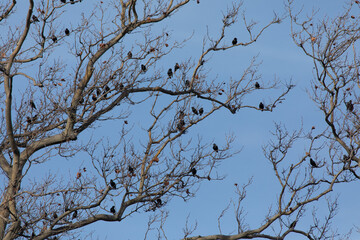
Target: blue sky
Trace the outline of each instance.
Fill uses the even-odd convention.
[[[283,104],[279,105],[274,112],[262,112],[244,109],[234,115],[227,111],[221,110],[191,130],[190,134],[195,138],[198,134],[209,141],[216,140],[219,146],[224,145],[226,134],[232,133],[236,136],[235,147],[243,150],[238,155],[225,161],[218,169],[219,173],[226,175],[226,179],[220,182],[202,182],[195,198],[187,202],[175,198],[163,208],[171,211],[165,229],[169,240],[182,238],[182,232],[187,216],[190,215],[190,223],[198,222],[198,229],[194,235],[217,234],[217,217],[235,195],[234,183],[244,184],[253,176],[253,183],[249,188],[245,208],[250,227],[258,227],[262,222],[270,206],[276,204],[276,194],[279,189],[270,164],[263,156],[262,147],[272,138],[270,131],[274,130],[274,122],[281,122],[291,129],[299,129],[302,125],[304,129],[309,129],[314,125],[319,133],[324,127],[321,113],[310,99],[306,91],[312,78],[312,62],[293,43],[290,37],[289,22],[287,18],[283,23],[273,26],[266,30],[256,43],[248,47],[241,47],[228,51],[214,53],[206,65],[212,75],[225,80],[232,78],[237,79],[248,64],[252,57],[258,55],[261,84],[265,84],[276,78],[284,82],[291,81],[297,86],[287,97]],[[226,0],[201,0],[199,5],[195,1],[181,9],[171,17],[160,24],[160,28],[166,27],[177,41],[193,35],[184,48],[175,51],[163,60],[163,69],[169,68],[166,64],[184,60],[190,57],[197,59],[201,53],[202,41],[208,27],[211,34],[217,35],[220,28],[222,14],[232,1]],[[93,237],[100,239],[143,239],[147,218],[150,213],[142,213],[133,216],[120,223],[97,223],[87,227],[86,231],[95,231]],[[359,184],[349,184],[336,187],[333,194],[340,194],[341,207],[334,224],[343,234],[359,215],[350,206],[356,205],[360,196],[352,190]],[[249,0],[244,2],[243,8],[248,18],[258,21],[260,27],[272,19],[274,11],[281,15],[285,13],[283,0]],[[318,0],[314,1],[303,1],[305,11],[320,7],[319,15],[326,14],[330,16],[338,13],[342,5],[336,0]],[[241,24],[236,24],[226,34],[226,38],[229,43],[236,36],[240,41],[246,38]],[[222,225],[225,233],[233,233],[236,229],[231,207]],[[268,102],[273,93],[269,92],[260,92],[248,98],[249,104],[257,105],[259,101]],[[294,158],[301,157],[308,141],[298,143],[291,153]],[[131,120],[135,127],[140,127],[142,123],[142,108],[132,114]],[[81,8],[91,7],[93,1],[87,0],[71,9],[69,4],[68,14],[74,14]],[[113,125],[99,126],[98,131],[105,135],[112,135]],[[319,201],[320,213],[323,208],[324,201]],[[300,221],[299,226],[309,226],[304,222]],[[353,239],[360,238],[359,234],[354,233]],[[75,165],[85,163],[78,161]],[[295,240],[303,238],[294,237]]]

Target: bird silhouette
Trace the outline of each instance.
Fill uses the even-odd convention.
[[[296,219],[295,221],[292,222],[289,227],[291,229],[295,228],[295,227],[297,223]]]
[[[37,109],[35,104],[33,100],[30,100],[29,105],[30,103],[30,105],[33,109]]]
[[[134,168],[130,166],[129,165],[128,170],[132,175],[134,172]]]
[[[173,75],[172,69],[170,68],[169,68],[167,73],[169,78],[171,79]]]
[[[264,105],[261,101],[259,104],[259,109],[263,110],[264,109]]]
[[[77,218],[78,214],[77,210],[76,209],[73,213],[72,218],[73,219]]]
[[[111,178],[110,183],[111,188],[116,189],[116,184]]]
[[[190,81],[188,80],[185,81],[185,85],[186,89],[188,87],[190,87]]]
[[[191,172],[193,176],[195,176],[197,172],[198,171],[194,168],[191,168],[190,172]]]
[[[317,168],[318,168],[318,166],[315,161],[311,158],[310,159],[310,163],[312,167]]]
[[[232,40],[232,44],[235,45],[237,44],[237,38],[236,37]]]
[[[346,103],[346,107],[349,112],[352,112],[354,108],[352,101],[351,99],[350,101]]]
[[[260,88],[260,85],[257,81],[255,84],[255,88],[258,89]]]
[[[178,63],[176,63],[174,67],[174,72],[176,72],[180,67]]]
[[[97,100],[97,98],[95,94],[92,95],[92,100],[95,101]]]
[[[71,4],[75,4],[74,0],[70,0]]]
[[[115,206],[113,206],[110,208],[110,212],[113,214],[115,214]]]
[[[132,57],[133,56],[131,51],[130,50],[127,54],[128,58],[131,59]]]
[[[157,200],[156,198],[156,206],[159,207],[162,205],[162,201],[159,197]]]
[[[53,215],[53,219],[59,218],[58,217],[58,216],[56,212],[54,212]]]
[[[145,65],[141,64],[141,70],[144,72],[146,72],[147,69]]]
[[[214,142],[213,146],[213,150],[216,152],[218,152],[218,147]]]
[[[196,108],[194,107],[192,107],[192,112],[196,115],[198,115],[198,112]]]
[[[199,111],[200,117],[204,112],[203,108],[200,108]]]
[[[96,90],[96,94],[98,97],[101,93],[100,89],[98,87]]]
[[[33,15],[32,18],[33,22],[39,22],[39,20],[37,16]]]
[[[70,32],[68,28],[65,29],[65,33],[68,37],[70,33]]]
[[[61,0],[62,3],[66,3],[66,0]]]
[[[56,36],[52,36],[52,38],[51,38],[54,43],[58,42],[57,41],[57,37]]]

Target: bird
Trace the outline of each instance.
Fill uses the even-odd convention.
[[[78,214],[77,210],[76,209],[73,213],[72,218],[73,219],[77,218]]]
[[[32,18],[33,22],[39,22],[39,20],[37,16],[33,15]]]
[[[188,87],[190,87],[190,81],[188,80],[185,81],[185,85],[186,89]]]
[[[30,103],[30,105],[33,109],[37,109],[35,104],[33,100],[30,100],[29,105]]]
[[[70,0],[71,4],[75,4],[74,0]]]
[[[128,170],[132,175],[134,172],[134,168],[130,166],[129,165]]]
[[[296,219],[295,221],[292,222],[289,227],[291,229],[295,228],[295,227],[297,223]]]
[[[110,91],[110,89],[108,85],[106,85],[104,89],[105,93],[106,92]]]
[[[113,206],[110,208],[110,212],[113,214],[115,214],[115,206]]]
[[[141,64],[141,69],[143,72],[147,72],[145,71],[147,70],[145,65]]]
[[[58,216],[56,212],[53,213],[53,217],[54,219],[58,218]]]
[[[259,109],[263,110],[264,109],[264,105],[261,101],[259,104]]]
[[[57,42],[57,37],[56,36],[52,36],[52,38],[51,38],[53,42]]]
[[[159,197],[156,201],[156,206],[159,207],[162,205],[162,201]]]
[[[200,108],[199,111],[200,117],[204,112],[203,108]]]
[[[176,72],[180,67],[178,63],[176,63],[174,67],[174,72]]]
[[[310,159],[310,163],[312,167],[317,168],[318,168],[318,166],[315,161],[311,158]]]
[[[218,152],[218,147],[214,142],[213,146],[213,150],[216,152]]]
[[[97,98],[95,94],[92,95],[92,100],[95,101],[97,100]]]
[[[68,28],[65,29],[65,33],[68,37],[70,33],[70,32]]]
[[[130,50],[127,54],[128,58],[131,59],[132,57],[133,56],[131,51]]]
[[[232,40],[232,44],[235,45],[237,44],[237,38],[236,37]]]
[[[96,90],[96,94],[98,97],[101,93],[100,89],[98,87]]]
[[[171,68],[170,67],[167,73],[169,78],[171,79],[173,75],[173,72]]]
[[[194,107],[192,107],[192,112],[196,115],[198,115],[198,112],[196,108]]]
[[[260,85],[257,81],[255,84],[255,88],[258,89],[260,88]]]
[[[193,176],[195,176],[197,172],[198,171],[194,168],[191,168],[190,172],[191,172]]]
[[[178,123],[177,128],[180,132],[181,131],[183,130],[185,125],[185,121],[182,119],[180,119],[179,123]]]
[[[33,121],[32,120],[28,115],[26,118],[27,123],[29,124]]]
[[[119,86],[119,90],[123,90],[124,86],[123,83],[120,83]]]
[[[111,178],[110,183],[111,188],[116,189],[116,185],[114,181],[113,181]]]
[[[66,3],[66,0],[61,0],[62,3]]]
[[[81,98],[79,101],[80,104],[83,104],[84,102],[84,98]]]
[[[352,112],[354,108],[352,101],[351,99],[350,101],[346,103],[346,107],[349,112]]]

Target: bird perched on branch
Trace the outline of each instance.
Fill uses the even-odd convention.
[[[311,158],[310,159],[310,163],[313,168],[318,168],[318,166],[315,161]]]
[[[30,100],[29,105],[30,103],[30,105],[33,109],[37,109],[35,104],[33,100]]]
[[[169,78],[171,79],[173,75],[173,72],[171,68],[169,68],[167,73]]]
[[[346,107],[349,112],[352,112],[354,108],[352,101],[351,99],[350,101],[346,103]]]
[[[131,51],[130,50],[127,54],[128,58],[131,59],[132,57],[133,56]]]
[[[213,150],[216,152],[218,152],[218,147],[214,142],[213,146]]]
[[[199,111],[200,116],[204,113],[204,109],[202,108],[200,108]]]
[[[264,110],[264,105],[261,101],[259,104],[259,109]]]
[[[180,67],[178,63],[176,63],[174,67],[174,72],[176,72]]]
[[[198,112],[196,108],[194,107],[192,107],[192,112],[196,115],[198,115]]]
[[[191,172],[193,176],[195,176],[197,172],[198,171],[194,168],[191,168],[190,172]]]
[[[115,206],[113,206],[110,208],[110,212],[113,214],[115,214],[116,210],[115,212]]]
[[[70,33],[70,32],[68,28],[65,29],[65,33],[68,37]]]
[[[255,88],[258,89],[260,88],[260,85],[257,81],[255,84]]]
[[[111,188],[116,189],[116,184],[111,178],[110,183]]]
[[[235,45],[237,44],[237,38],[236,37],[232,40],[232,44]]]

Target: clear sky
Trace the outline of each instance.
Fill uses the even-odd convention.
[[[238,155],[223,162],[217,172],[226,176],[225,180],[205,182],[201,184],[195,198],[185,202],[180,199],[174,199],[162,209],[171,211],[165,228],[169,240],[182,238],[182,232],[187,216],[193,225],[197,220],[198,228],[194,235],[218,234],[217,219],[222,210],[226,207],[231,199],[235,199],[234,183],[244,184],[253,176],[253,183],[248,190],[248,196],[244,206],[249,226],[255,228],[261,224],[270,206],[274,206],[279,188],[270,164],[263,155],[262,148],[272,137],[270,131],[274,130],[274,123],[279,122],[294,130],[301,128],[308,129],[315,125],[318,132],[325,128],[321,113],[310,99],[306,91],[313,76],[313,64],[291,40],[289,22],[287,18],[283,23],[273,26],[266,30],[256,43],[248,47],[241,47],[223,52],[217,52],[206,62],[206,66],[215,77],[222,81],[239,78],[253,56],[258,56],[261,78],[260,83],[265,85],[276,78],[284,82],[292,81],[297,87],[287,96],[286,100],[272,112],[263,112],[245,109],[234,115],[227,111],[221,110],[191,130],[189,134],[195,138],[199,135],[210,141],[215,140],[221,147],[225,142],[225,136],[232,132],[236,137],[234,147],[242,150]],[[233,1],[227,0],[201,0],[199,5],[195,1],[181,9],[168,19],[160,24],[158,29],[166,27],[178,41],[194,34],[184,48],[175,51],[161,63],[164,69],[168,68],[168,64],[184,60],[191,56],[195,60],[201,55],[202,41],[208,27],[210,35],[217,36],[221,25],[222,14]],[[99,222],[84,229],[89,232],[94,231],[93,235],[94,239],[123,240],[143,239],[148,218],[152,213],[139,213],[120,223]],[[340,195],[340,210],[334,221],[334,227],[338,227],[340,233],[345,233],[353,224],[358,223],[358,213],[355,209],[360,197],[357,184],[338,185],[333,193]],[[245,0],[243,7],[248,18],[254,19],[261,26],[271,20],[275,11],[282,16],[285,12],[283,0]],[[302,2],[306,11],[316,8],[320,9],[320,17],[324,14],[332,16],[342,10],[338,0],[306,0]],[[236,224],[231,206],[222,224],[223,233],[236,233]],[[234,37],[247,40],[242,24],[237,24],[224,34],[229,44]],[[259,101],[270,102],[271,92],[260,92],[248,98],[248,104],[257,105]],[[68,5],[69,14],[74,14],[81,9],[90,9],[94,0],[85,0],[75,6]],[[309,142],[304,141],[297,144],[291,154],[295,159],[301,157]],[[137,128],[142,124],[142,110],[132,113],[131,120]],[[113,125],[99,126],[98,132],[110,136],[113,132]],[[354,231],[352,240],[360,238],[360,234]],[[300,220],[298,226],[308,226],[307,222]],[[325,201],[319,201],[320,213],[324,206]],[[290,239],[304,239],[296,236]],[[87,164],[81,161],[74,164]],[[307,213],[311,213],[310,206]]]

